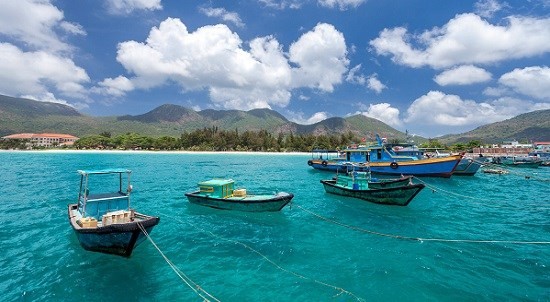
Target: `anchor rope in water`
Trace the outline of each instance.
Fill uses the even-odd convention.
[[[443,192],[447,194],[456,196],[461,197],[466,199],[477,200],[475,201],[485,202],[485,200],[478,198],[473,197],[457,193],[442,189],[436,186],[430,184],[415,176],[413,176],[413,178],[422,183],[427,187],[431,189],[434,192],[438,191]]]
[[[464,195],[442,189],[428,183],[415,176],[413,176],[413,178],[424,184],[427,187],[431,189],[435,192],[435,191],[439,191],[444,192],[448,194],[470,199],[476,200],[480,200],[479,198],[475,198],[470,196]]]
[[[453,242],[476,243],[497,243],[520,244],[533,244],[531,245],[540,244],[538,245],[546,244],[550,244],[550,241],[529,241],[507,240],[486,240],[464,239],[456,239],[434,238],[430,238],[414,237],[392,234],[384,233],[365,229],[355,226],[349,225],[321,215],[312,211],[302,207],[299,204],[294,206],[316,217],[328,222],[347,228],[361,232],[379,236],[383,237],[387,237],[397,239],[411,241],[417,241],[424,242],[422,241],[443,242]]]
[[[364,299],[359,297],[353,293],[341,287],[330,284],[325,282],[310,278],[306,276],[301,274],[285,268],[281,266],[257,250],[246,244],[239,241],[233,239],[229,239],[216,234],[210,231],[205,230],[189,222],[184,221],[177,219],[174,220],[184,223],[193,227],[199,231],[208,234],[213,237],[240,245],[253,252],[257,254],[265,260],[277,268],[282,271],[290,274],[298,278],[312,281],[316,283],[333,289],[339,291],[334,297],[346,294],[354,298],[358,301],[365,301]]]
[[[152,244],[157,250],[170,267],[187,286],[192,289],[195,293],[206,301],[210,301],[205,295],[209,297],[215,301],[221,301],[216,298],[205,290],[191,279],[175,265],[173,263],[161,250],[158,246],[153,240],[145,229],[139,221],[137,224],[140,229],[146,237]]]

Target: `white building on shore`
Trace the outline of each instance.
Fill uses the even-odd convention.
[[[80,139],[75,136],[67,134],[49,133],[20,133],[18,134],[14,134],[2,137],[2,139],[6,140],[15,139],[22,140],[24,139],[29,141],[28,145],[31,147],[37,146],[38,147],[44,147],[67,146],[72,146],[76,140]]]

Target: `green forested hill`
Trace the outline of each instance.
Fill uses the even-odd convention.
[[[501,143],[506,140],[516,140],[522,142],[550,141],[550,110],[540,110],[519,115],[513,118],[499,122],[481,126],[471,131],[461,134],[447,135],[440,138],[441,142],[445,143],[466,142],[474,140],[478,140],[484,143]]]
[[[266,130],[271,133],[318,134],[340,134],[350,132],[357,135],[373,139],[375,133],[380,132],[389,137],[404,137],[404,134],[377,120],[360,115],[344,118],[336,117],[327,119],[312,125],[302,125],[291,122],[277,112],[269,109],[256,109],[248,111],[230,110],[216,110],[208,109],[197,112],[177,105],[165,104],[141,115],[127,115],[116,117],[95,117],[82,115],[72,107],[60,104],[41,102],[25,99],[0,96],[0,135],[25,132],[54,132],[67,133],[80,136],[109,132],[114,135],[132,132],[155,137],[166,136],[178,136],[185,131],[190,132],[198,129],[215,127],[226,130],[251,131]]]
[[[25,132],[56,132],[73,134],[78,137],[106,132],[116,135],[131,132],[154,137],[167,136],[179,136],[184,132],[189,132],[199,129],[216,127],[223,130],[254,131],[265,130],[271,133],[296,134],[345,134],[349,132],[372,141],[376,133],[391,140],[405,141],[405,133],[399,131],[378,120],[361,115],[357,115],[345,118],[333,117],[311,125],[302,125],[289,121],[278,112],[268,109],[256,109],[248,111],[207,109],[198,112],[178,105],[165,104],[141,115],[130,115],[107,117],[95,117],[83,115],[70,106],[54,103],[40,102],[28,99],[8,97],[0,95],[0,136]],[[479,127],[474,130],[461,134],[448,135],[438,138],[441,143],[449,144],[478,140],[484,143],[500,143],[504,140],[535,141],[550,141],[550,110],[541,110],[519,115],[511,119]],[[420,143],[426,140],[421,137],[415,137],[415,142]]]

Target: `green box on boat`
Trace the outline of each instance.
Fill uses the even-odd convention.
[[[211,179],[213,180],[204,181],[199,183],[200,193],[208,193],[208,195],[212,197],[223,198],[227,198],[233,196],[234,186],[234,181],[230,179]]]

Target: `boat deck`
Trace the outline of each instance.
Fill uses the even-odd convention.
[[[259,195],[247,194],[246,196],[240,197],[235,196],[224,198],[227,200],[245,201],[248,200],[252,201],[259,200],[264,200],[267,198],[274,197],[271,195]]]

